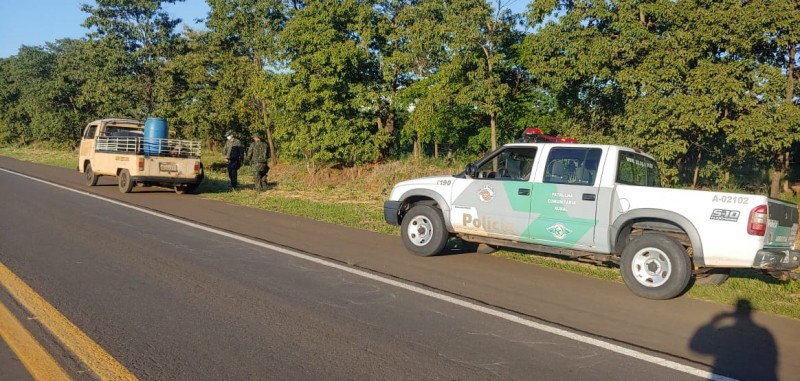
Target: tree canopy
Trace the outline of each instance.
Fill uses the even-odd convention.
[[[358,165],[406,157],[453,155],[473,158],[515,138],[526,126],[577,138],[580,142],[624,144],[642,149],[659,159],[664,179],[671,184],[709,187],[768,186],[772,195],[797,174],[792,171],[800,135],[800,72],[796,67],[800,42],[800,3],[794,0],[644,0],[640,1],[532,0],[523,14],[511,13],[508,0],[208,0],[210,10],[202,30],[175,31],[178,22],[162,6],[182,0],[143,1],[99,0],[83,6],[87,36],[82,39],[62,39],[38,47],[22,46],[15,56],[0,59],[0,142],[19,145],[42,141],[61,146],[75,146],[85,122],[102,117],[165,117],[179,135],[217,143],[225,130],[266,133],[274,160],[303,160],[311,170],[326,165]]]

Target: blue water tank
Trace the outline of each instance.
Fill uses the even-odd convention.
[[[158,155],[162,149],[166,150],[167,146],[160,147],[160,139],[165,139],[168,135],[167,121],[163,118],[156,118],[152,117],[147,119],[145,123],[143,148],[146,155]]]

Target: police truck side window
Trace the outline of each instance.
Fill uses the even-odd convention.
[[[660,187],[660,176],[658,172],[657,166],[655,161],[642,155],[631,152],[621,151],[619,156],[616,182],[623,184],[643,186],[654,187]]]
[[[594,185],[599,162],[602,152],[601,148],[584,148],[558,147],[551,150],[548,158],[543,181],[547,183],[581,185]]]
[[[484,161],[478,168],[478,178],[485,179],[510,180],[518,180],[525,181],[529,180],[536,153],[536,147],[509,147]]]

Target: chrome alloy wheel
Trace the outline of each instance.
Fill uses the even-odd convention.
[[[418,215],[413,217],[408,225],[407,234],[410,242],[417,246],[424,246],[430,242],[434,233],[433,228],[433,224],[430,219],[422,215]]]
[[[669,280],[672,270],[672,264],[665,252],[659,249],[650,247],[642,249],[635,254],[632,260],[632,273],[637,281],[641,284],[647,287],[659,287]]]

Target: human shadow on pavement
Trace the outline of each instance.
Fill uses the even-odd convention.
[[[698,329],[691,340],[690,347],[694,352],[711,355],[715,357],[713,369],[714,374],[742,380],[777,380],[777,348],[772,334],[766,329],[756,324],[752,319],[752,307],[750,301],[746,299],[739,299],[734,312],[718,314],[707,324]]]

